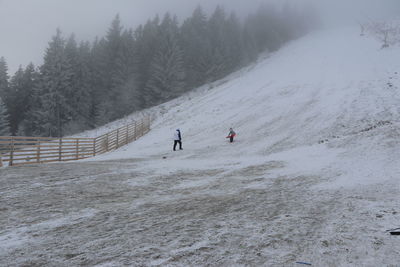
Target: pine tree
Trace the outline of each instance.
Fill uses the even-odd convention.
[[[41,67],[40,84],[42,109],[39,115],[44,117],[40,119],[45,122],[41,131],[43,135],[58,136],[63,136],[66,125],[72,119],[72,108],[68,104],[68,98],[72,85],[73,72],[71,68],[71,65],[65,53],[65,41],[61,35],[61,31],[57,29],[57,32],[50,43],[44,58],[44,63]]]
[[[99,39],[97,37],[92,46],[90,58],[91,80],[90,84],[92,88],[91,96],[90,111],[90,117],[93,123],[93,126],[101,126],[110,121],[110,115],[105,108],[105,102],[108,102],[109,98],[108,95],[109,85],[108,62],[107,55],[107,41],[103,38]]]
[[[44,111],[42,100],[43,98],[39,80],[32,89],[29,104],[29,109],[26,113],[24,119],[19,127],[19,135],[30,136],[48,136],[48,135],[44,126],[47,122],[48,115],[45,109]]]
[[[149,20],[144,26],[140,26],[135,30],[136,47],[138,58],[138,88],[145,88],[151,76],[150,71],[150,67],[156,52],[159,50],[160,42],[159,44],[160,28],[160,20],[157,15],[153,20]],[[145,92],[142,93],[145,94]]]
[[[76,74],[79,83],[78,87],[79,87],[78,93],[76,99],[80,104],[77,108],[76,114],[78,115],[77,119],[82,121],[82,125],[83,124],[87,126],[80,130],[84,130],[95,126],[90,116],[92,107],[92,102],[93,94],[95,94],[95,89],[92,84],[93,78],[93,68],[91,65],[91,48],[89,42],[84,42],[80,44],[78,52],[78,64]]]
[[[305,33],[313,20],[300,15],[298,10],[287,4],[281,11],[266,5],[242,23],[235,14],[227,15],[223,8],[217,7],[209,19],[200,6],[195,9],[191,17],[185,20],[182,26],[178,25],[176,17],[166,14],[161,23],[158,16],[134,30],[123,28],[119,15],[115,17],[104,38],[97,38],[93,43],[85,42],[78,45],[73,35],[66,41],[59,30],[49,44],[42,65],[37,72],[32,64],[24,70],[20,68],[10,80],[5,59],[0,57],[0,96],[3,100],[7,110],[7,120],[12,134],[56,136],[73,133],[97,126],[126,115],[133,111],[164,102],[180,95],[190,89],[221,78],[242,66],[256,59],[260,52],[276,50],[286,42]]]
[[[120,61],[122,56],[122,34],[123,26],[122,28],[119,15],[118,14],[112,22],[106,37],[107,45],[107,50],[108,70],[110,79],[109,82],[109,87],[111,99],[115,97],[113,90],[119,86],[123,83],[122,79],[120,77],[120,69],[121,65]]]
[[[246,28],[250,30],[256,44],[258,53],[266,51],[276,51],[287,39],[286,35],[283,28],[278,25],[282,25],[281,19],[279,15],[274,6],[270,5],[265,5],[258,9],[255,15],[250,16],[246,22]]]
[[[153,59],[150,70],[151,77],[146,86],[146,102],[148,106],[150,106],[172,98],[178,96],[184,92],[185,88],[185,76],[183,56],[183,52],[179,45],[179,37],[178,33],[179,31],[176,17],[172,19],[170,15],[166,14],[161,25],[161,33],[159,42],[160,46]]]
[[[37,86],[38,78],[39,74],[36,70],[34,65],[31,63],[24,69],[23,79],[23,83],[18,97],[19,99],[18,105],[18,109],[21,114],[20,121],[19,120],[17,135],[32,136],[33,132],[33,128],[34,123],[33,118],[31,115],[34,109],[38,104],[38,96],[36,97],[34,93],[35,89]]]
[[[8,72],[8,67],[5,58],[1,56],[0,61],[0,94],[1,104],[5,107],[2,107],[3,116],[2,121],[0,127],[0,132],[3,127],[3,132],[6,136],[11,134],[10,125],[10,111],[14,111],[14,106],[15,96],[14,92],[10,86]]]
[[[8,115],[6,106],[0,97],[0,136],[8,136],[10,135],[10,131],[8,119]]]
[[[229,45],[226,36],[226,15],[225,10],[218,5],[214,12],[210,18],[208,24],[209,34],[212,48],[210,65],[208,70],[207,75],[209,81],[213,81],[221,78],[229,73],[230,60],[228,49]]]
[[[113,105],[114,107],[114,118],[119,118],[130,113],[134,110],[137,109],[140,104],[140,99],[135,99],[137,87],[136,85],[137,75],[137,68],[138,62],[136,56],[134,33],[130,30],[124,30],[120,38],[120,47],[115,59],[115,65],[114,80],[115,88],[114,92],[115,96]]]
[[[244,64],[247,64],[256,60],[259,53],[259,49],[256,38],[254,34],[254,32],[249,22],[250,21],[249,17],[244,24],[243,27],[243,31],[242,35],[243,41],[243,56]]]
[[[206,76],[211,58],[211,45],[208,33],[207,17],[202,8],[198,6],[191,17],[184,22],[181,28],[181,45],[184,51],[184,61],[186,73],[186,84],[191,88],[199,86],[203,84],[207,81],[207,76]]]
[[[90,44],[86,43],[82,43],[78,46],[74,36],[72,34],[65,45],[65,54],[71,69],[70,85],[67,89],[65,93],[67,104],[71,111],[70,116],[71,116],[65,127],[66,131],[64,134],[74,134],[74,133],[89,129],[91,124],[90,115],[91,104],[90,96],[92,89],[90,84],[92,73],[90,69]]]
[[[239,20],[235,13],[231,13],[225,24],[225,35],[227,47],[227,53],[228,57],[227,66],[227,72],[231,72],[237,69],[243,65],[244,61],[244,43],[242,34],[243,30]]]
[[[24,91],[24,71],[21,66],[20,66],[16,73],[11,77],[10,81],[8,97],[8,103],[7,108],[9,116],[10,130],[12,135],[16,135],[18,131],[18,127],[19,123],[23,120],[24,111],[21,109],[25,108],[23,106],[24,95],[23,97]]]
[[[106,91],[107,103],[103,104],[102,105],[101,109],[106,109],[110,121],[119,118],[124,115],[128,114],[128,111],[133,110],[133,105],[128,101],[132,98],[128,91],[132,91],[136,90],[133,81],[135,80],[136,64],[134,42],[134,33],[130,30],[123,30],[119,16],[117,15],[113,21],[106,37],[106,54],[109,81],[108,79]]]
[[[5,98],[5,96],[8,90],[8,82],[9,78],[8,73],[8,67],[6,61],[4,57],[1,57],[0,60],[0,96],[1,98]]]

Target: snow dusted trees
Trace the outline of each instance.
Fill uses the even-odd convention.
[[[8,71],[8,67],[6,61],[4,57],[1,57],[0,60],[0,98],[2,98],[5,103],[10,103],[11,106],[12,100],[10,96],[9,80]]]
[[[180,95],[185,91],[185,74],[184,67],[183,52],[178,42],[179,40],[179,32],[178,23],[176,17],[171,18],[170,14],[166,14],[160,26],[160,34],[158,42],[159,46],[153,58],[149,69],[151,76],[146,86],[146,90],[145,99],[147,106],[151,106]]]
[[[10,134],[9,121],[8,114],[6,106],[0,97],[0,136],[9,136]]]
[[[400,23],[382,21],[380,22],[371,22],[365,25],[361,24],[361,27],[365,29],[378,39],[382,44],[382,48],[386,48],[393,45],[398,44],[400,43]]]
[[[40,97],[39,93],[38,84],[39,72],[35,68],[35,67],[31,62],[26,68],[24,72],[22,85],[21,89],[18,94],[19,104],[16,110],[20,115],[20,124],[19,122],[16,134],[19,135],[25,135],[30,136],[35,135],[39,135],[39,133],[35,133],[35,130],[39,128],[38,122],[35,116],[34,112],[40,110]]]
[[[207,79],[209,69],[208,65],[211,58],[211,44],[208,35],[208,22],[207,17],[202,8],[199,5],[195,10],[190,18],[186,19],[181,28],[181,44],[184,49],[184,66],[186,73],[186,83],[189,88],[191,88],[202,85]]]
[[[93,76],[92,89],[94,101],[93,100],[92,116],[94,116],[95,125],[100,125],[112,120],[119,118],[133,111],[138,107],[138,103],[134,97],[137,95],[137,88],[136,84],[137,76],[137,62],[135,45],[136,41],[132,30],[125,30],[121,25],[120,17],[117,15],[113,21],[107,33],[106,37],[95,42],[92,49],[92,58]]]
[[[66,103],[70,110],[69,119],[65,127],[69,133],[80,131],[89,127],[87,127],[91,122],[90,114],[91,106],[91,97],[90,95],[92,91],[91,82],[91,69],[89,64],[90,58],[90,44],[85,42],[78,45],[73,34],[71,35],[65,45],[65,55],[68,60],[68,63],[71,69],[71,76],[69,77],[70,83],[65,95]]]
[[[10,86],[9,100],[8,113],[10,121],[10,130],[12,134],[16,134],[17,130],[18,130],[18,126],[21,121],[23,117],[23,112],[24,111],[20,112],[21,107],[23,109],[24,100],[26,94],[24,84],[24,71],[21,66],[19,68],[13,77],[11,78],[9,88]]]
[[[49,44],[44,57],[44,63],[40,69],[41,74],[39,83],[40,93],[41,110],[39,112],[41,116],[40,121],[42,121],[42,128],[43,134],[51,136],[63,136],[65,127],[71,119],[73,111],[69,101],[69,96],[71,96],[73,88],[73,71],[70,58],[68,58],[65,52],[65,41],[61,35],[60,29],[57,32]]]
[[[194,10],[193,14],[180,25],[174,15],[166,14],[162,20],[157,16],[135,29],[123,28],[119,14],[114,18],[104,38],[96,38],[94,42],[84,42],[78,43],[73,34],[66,40],[58,29],[46,51],[43,64],[37,69],[31,64],[26,69],[20,68],[10,80],[7,73],[8,69],[4,58],[0,58],[0,96],[4,101],[8,114],[4,118],[8,119],[12,135],[61,136],[92,128],[122,117],[132,112],[158,104],[180,95],[191,89],[219,79],[256,59],[260,52],[276,50],[286,42],[304,33],[304,16],[297,16],[296,10],[287,6],[281,10],[268,6],[261,8],[242,23],[234,13],[229,14],[221,7],[217,7],[209,17],[200,6]]]
[[[1,57],[0,60],[0,97],[4,97],[8,90],[8,78],[9,80],[8,73],[8,67],[4,57]]]
[[[3,99],[8,98],[11,106],[12,100],[10,96],[8,77],[8,69],[7,64],[4,57],[1,57],[0,60],[0,136],[5,136],[10,135],[9,120],[9,118],[8,109],[6,105],[3,101]]]

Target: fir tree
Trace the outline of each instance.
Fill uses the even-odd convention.
[[[161,25],[161,29],[160,40],[159,39],[160,46],[153,59],[150,70],[151,76],[146,87],[146,103],[150,106],[172,98],[178,96],[184,92],[185,88],[185,74],[183,62],[183,52],[179,45],[178,27],[176,18],[171,18],[170,14],[166,14]]]
[[[108,102],[108,96],[109,82],[107,52],[107,41],[103,38],[99,39],[97,37],[92,46],[90,59],[91,58],[90,64],[91,72],[91,82],[90,82],[92,89],[91,95],[92,97],[91,102],[90,117],[92,120],[94,126],[100,126],[106,123],[110,120],[109,112],[105,109],[105,103],[103,102]]]
[[[264,6],[242,23],[235,14],[227,15],[223,8],[217,7],[209,19],[201,7],[197,7],[190,18],[186,19],[180,27],[175,16],[166,13],[161,23],[158,16],[133,30],[123,28],[119,15],[114,18],[105,36],[92,42],[83,42],[78,45],[73,35],[66,41],[59,30],[50,42],[45,54],[44,62],[37,72],[32,64],[24,70],[20,68],[10,80],[5,58],[0,58],[0,93],[7,110],[7,120],[12,134],[56,136],[70,134],[103,124],[126,115],[133,111],[155,105],[178,96],[190,89],[221,78],[244,65],[256,59],[260,52],[276,50],[286,42],[305,33],[312,23],[312,18],[302,15],[292,5],[287,5],[279,11],[272,6]],[[304,11],[306,15],[312,13]]]
[[[70,116],[71,116],[65,127],[66,131],[64,134],[72,134],[89,128],[90,122],[89,113],[90,115],[90,100],[91,88],[90,84],[91,80],[91,73],[89,65],[90,61],[90,45],[87,43],[81,43],[79,47],[78,46],[73,35],[68,40],[65,47],[65,54],[71,70],[70,82],[64,94],[66,99],[67,105],[71,109]]]
[[[150,71],[150,67],[156,52],[159,50],[160,42],[159,43],[160,29],[160,20],[157,15],[153,20],[149,20],[144,26],[140,26],[136,29],[135,34],[136,44],[136,48],[138,56],[138,88],[145,88],[151,76]],[[145,92],[142,93],[145,94]]]
[[[79,82],[78,86],[77,95],[75,96],[76,100],[79,104],[75,113],[77,115],[77,119],[81,121],[81,123],[85,125],[84,129],[95,127],[90,116],[92,105],[91,106],[93,95],[95,93],[94,88],[92,83],[93,79],[93,69],[91,65],[91,48],[89,42],[82,42],[79,47],[78,52],[78,60],[76,70],[75,69],[77,79]]]
[[[117,15],[113,21],[106,37],[106,54],[109,81],[107,82],[106,95],[108,100],[106,104],[102,104],[102,109],[106,108],[109,119],[112,120],[119,118],[124,115],[128,114],[128,111],[133,110],[132,104],[127,101],[132,98],[129,91],[134,91],[136,87],[127,88],[135,83],[131,83],[135,78],[136,66],[134,42],[134,33],[130,30],[123,30],[119,16]]]
[[[10,131],[8,119],[8,115],[6,106],[0,97],[0,136],[8,136],[10,135]]]
[[[123,56],[121,51],[122,47],[122,34],[123,26],[122,28],[119,15],[118,14],[112,22],[106,37],[107,45],[107,50],[108,70],[110,79],[109,84],[110,96],[114,99],[114,94],[113,89],[119,87],[123,82],[121,78],[120,79],[121,57]]]
[[[39,81],[32,89],[30,99],[28,112],[26,112],[24,119],[21,123],[19,127],[19,135],[32,136],[48,136],[43,125],[47,123],[47,116],[48,118],[47,112],[43,109],[43,105],[42,100],[43,98],[41,94],[42,92]]]
[[[115,102],[113,110],[115,119],[130,113],[140,106],[139,99],[135,99],[137,87],[136,85],[137,73],[137,62],[134,37],[132,30],[124,30],[121,36],[120,48],[115,59],[116,70],[114,73],[114,82],[116,86],[114,91],[115,97]]]
[[[202,8],[198,6],[193,13],[192,17],[191,17],[184,22],[181,28],[181,39],[182,47],[184,50],[184,64],[186,72],[186,80],[188,87],[196,87],[202,85],[207,79],[207,74],[209,67],[209,63],[211,59],[211,45],[208,33],[207,17]]]
[[[218,6],[217,7],[212,15],[209,20],[209,25],[208,26],[211,44],[211,58],[210,65],[208,70],[207,75],[209,81],[213,81],[221,78],[227,74],[229,69],[230,64],[230,60],[228,49],[229,45],[226,36],[226,15],[225,11],[222,7]]]
[[[7,106],[9,117],[11,134],[15,136],[18,131],[18,127],[19,123],[23,120],[23,113],[24,115],[23,108],[23,104],[25,90],[24,86],[24,71],[21,66],[19,68],[10,81],[8,99],[8,108]]]
[[[43,125],[42,134],[53,136],[63,136],[66,125],[72,118],[72,111],[71,106],[68,105],[68,94],[72,86],[73,72],[69,61],[65,52],[65,41],[61,35],[61,31],[57,29],[57,32],[50,43],[44,58],[44,63],[41,67],[40,84],[42,109],[41,113],[42,119],[45,123]]]
[[[243,65],[244,61],[244,43],[242,35],[242,27],[238,18],[235,13],[231,13],[231,14],[226,21],[225,26],[225,30],[224,30],[227,47],[226,51],[228,59],[226,63],[227,71],[231,72],[237,69]]]
[[[0,96],[1,98],[5,98],[5,96],[8,90],[8,82],[9,78],[8,73],[8,67],[6,61],[4,57],[1,57],[0,60]]]
[[[16,134],[19,135],[31,136],[33,131],[33,126],[34,122],[31,113],[34,109],[34,107],[38,105],[38,100],[34,93],[36,86],[37,88],[38,77],[39,73],[36,70],[34,65],[31,62],[24,70],[22,86],[18,96],[19,100],[18,105],[18,109],[21,116],[18,123],[18,130]]]

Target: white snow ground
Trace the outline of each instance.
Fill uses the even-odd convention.
[[[305,172],[321,174],[321,170],[326,166],[337,177],[328,183],[334,187],[379,183],[387,179],[396,178],[400,170],[398,162],[400,138],[400,47],[381,50],[381,44],[370,37],[360,37],[356,27],[314,34],[292,43],[274,55],[217,83],[217,88],[201,88],[196,92],[147,111],[156,118],[151,133],[139,141],[118,151],[96,159],[100,160],[117,159],[148,156],[169,157],[163,164],[151,164],[153,169],[160,168],[162,172],[176,164],[175,168],[182,170],[182,159],[196,159],[189,164],[184,164],[185,168],[220,166],[228,163],[243,163],[241,167],[256,162],[278,159],[287,161],[289,166],[282,170],[290,173]],[[183,131],[185,152],[181,153],[171,153],[171,137],[176,127]],[[230,126],[239,134],[234,145],[227,144],[224,140]],[[323,175],[328,173],[324,168]]]
[[[400,159],[400,47],[394,47],[382,50],[379,42],[368,36],[361,37],[356,27],[315,33],[292,43],[274,54],[263,58],[259,62],[209,86],[205,86],[178,99],[146,111],[155,118],[151,132],[136,142],[115,152],[79,163],[1,169],[0,192],[0,266],[37,266],[118,266],[123,265],[144,266],[296,266],[297,261],[311,262],[314,266],[400,266],[399,237],[389,235],[385,230],[400,227]],[[172,138],[175,128],[182,129],[184,150],[172,152]],[[234,143],[230,145],[225,138],[230,126],[239,134]],[[82,135],[93,136],[106,131],[105,127]],[[124,120],[131,120],[142,114],[135,114]],[[109,128],[124,122],[113,123]]]

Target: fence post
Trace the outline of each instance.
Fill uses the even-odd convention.
[[[112,149],[117,149],[134,141],[143,136],[150,131],[151,116],[141,118],[139,122],[135,121],[106,134],[96,138],[87,138],[83,141],[84,147],[80,148],[80,138],[73,139],[67,142],[71,143],[71,148],[66,149],[73,155],[68,155],[66,158],[70,160],[74,158],[73,151],[75,142],[75,159],[77,160],[81,159],[80,151],[82,148],[83,158],[85,158],[85,155],[90,155],[90,142],[92,142],[92,156],[94,157],[98,154],[104,153],[104,144],[106,148],[105,152],[109,152]],[[29,145],[31,143],[36,144],[36,158],[32,158],[34,163],[35,159],[38,164],[43,163],[41,160],[41,148],[42,140],[45,146],[44,152],[57,150],[55,141],[58,139],[58,161],[62,161],[64,158],[64,141],[62,137],[49,139],[53,141],[47,141],[47,139],[30,138],[27,139],[33,141],[25,141],[28,143],[27,147],[31,148],[33,153],[28,155],[33,157],[35,149],[33,144]],[[9,166],[18,165],[18,160],[24,160],[15,152],[19,149],[15,147],[23,143],[18,141],[15,137],[9,137],[7,142],[10,149],[10,151],[5,152],[5,154],[0,154],[0,167],[4,165],[2,157],[7,157]],[[114,139],[110,143],[110,137],[114,138],[115,130],[116,132],[116,144],[114,148]],[[52,148],[47,150],[47,143],[49,143]],[[25,146],[21,145],[22,152]],[[97,151],[97,147],[99,147],[99,151]]]
[[[119,147],[119,128],[117,129],[116,144],[116,149],[120,148]]]
[[[59,161],[63,160],[62,159],[62,138],[59,138]]]
[[[79,137],[76,141],[76,160],[80,159],[79,158]]]
[[[129,128],[128,127],[130,126],[126,125],[126,146],[128,143],[128,132]]]
[[[40,139],[38,143],[37,152],[36,159],[37,163],[40,163],[41,149],[41,143]]]
[[[97,156],[96,155],[96,138],[93,138],[93,157]]]
[[[137,124],[135,120],[134,125],[134,140],[138,139],[137,138]]]
[[[109,150],[109,133],[107,133],[106,138],[106,152],[110,151]]]
[[[9,166],[13,166],[13,162],[14,148],[14,139],[15,138],[11,137],[11,142],[10,157]]]

